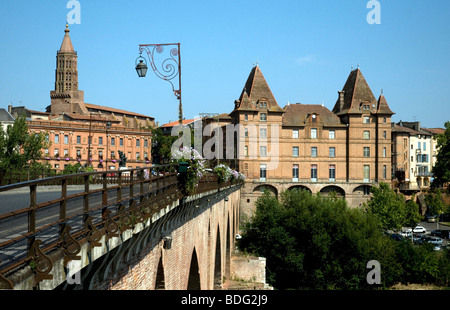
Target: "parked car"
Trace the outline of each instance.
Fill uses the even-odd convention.
[[[432,223],[436,222],[436,217],[434,216],[430,216],[432,217],[429,217],[427,221],[430,223]]]
[[[424,227],[420,226],[416,226],[413,230],[413,233],[426,233],[426,229]]]
[[[432,230],[431,233],[432,236],[436,236],[441,237],[443,234],[443,230],[436,229],[438,230]]]
[[[424,235],[420,234],[413,234],[413,240],[412,238],[413,243],[420,243],[420,241]]]
[[[442,246],[443,242],[442,238],[438,237],[430,237],[430,238],[427,242],[432,244],[436,246]]]
[[[421,235],[423,236],[419,239],[418,239],[417,243],[419,244],[423,244],[427,242],[431,237],[430,235]]]
[[[403,238],[403,236],[399,234],[391,234],[390,236],[393,240],[397,241],[401,241]]]

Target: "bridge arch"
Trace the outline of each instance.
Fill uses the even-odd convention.
[[[253,190],[253,193],[259,192],[263,193],[266,189],[267,190],[273,194],[277,197],[278,197],[278,190],[275,186],[268,184],[257,185]]]
[[[188,285],[187,290],[199,290],[201,289],[200,276],[200,272],[196,250],[194,247],[193,253],[191,257],[190,272],[189,270],[188,281]]]
[[[334,185],[329,185],[324,187],[320,190],[320,194],[326,196],[333,192],[335,192],[338,198],[345,198],[345,190],[338,186]]]
[[[218,227],[216,237],[215,251],[214,270],[214,289],[219,289],[221,285],[222,278],[221,274],[221,262],[222,262],[221,258],[222,254],[221,252],[220,231],[220,227]]]

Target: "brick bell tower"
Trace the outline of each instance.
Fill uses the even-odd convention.
[[[77,54],[74,50],[69,33],[70,31],[68,25],[66,24],[65,34],[60,49],[57,53],[56,60],[55,83],[55,90],[50,92],[51,102],[50,111],[46,111],[54,115],[69,114],[73,113],[86,115],[89,114],[84,104],[84,92],[78,89],[78,85]]]

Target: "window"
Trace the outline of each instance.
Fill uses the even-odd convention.
[[[370,131],[364,131],[363,134],[363,139],[370,139]]]
[[[363,152],[363,156],[366,157],[370,157],[370,147],[364,147]]]
[[[148,141],[146,138],[144,141],[144,148],[148,148]]]
[[[421,147],[421,142],[418,142],[418,148],[420,151]]]
[[[297,157],[299,156],[299,147],[293,147],[293,151],[292,156]]]
[[[267,157],[267,147],[265,146],[260,146],[260,156],[263,157]]]
[[[244,153],[245,151],[244,156],[247,157],[248,155],[248,146],[246,145],[244,149]]]
[[[335,130],[330,130],[329,133],[329,139],[335,139]]]
[[[387,177],[387,169],[386,165],[383,165],[383,179],[386,179]]]
[[[386,157],[387,155],[386,151],[387,152],[386,147],[385,146],[383,149],[383,157]]]
[[[386,139],[387,138],[387,134],[386,131],[383,131],[383,138]]]
[[[140,147],[140,139],[136,139],[136,147]]]
[[[64,151],[64,157],[68,157],[69,155],[69,150],[68,149],[64,149],[63,153]]]
[[[423,142],[423,149],[425,152],[427,147],[425,146],[427,145],[426,142]]]
[[[69,136],[68,135],[64,135],[64,144],[69,144]]]
[[[317,137],[317,130],[316,128],[312,128],[311,131],[311,137],[312,139],[316,139]]]
[[[99,145],[103,145],[103,137],[99,137]]]
[[[77,149],[76,152],[76,156],[77,158],[81,158],[81,150]]]
[[[317,166],[318,165],[314,164],[312,165],[311,166],[311,181],[313,182],[317,182]]]
[[[298,181],[299,175],[299,166],[298,164],[294,164],[293,167],[293,181],[296,182]]]
[[[244,132],[244,136],[247,137],[248,137],[248,128],[245,128]]]
[[[77,136],[76,138],[77,144],[81,144],[81,136]]]
[[[59,135],[57,134],[55,134],[54,141],[55,143],[59,143]]]
[[[140,153],[138,152],[136,152],[136,160],[139,160],[140,158]]]
[[[370,182],[370,166],[368,165],[364,165],[363,170],[364,180],[362,181],[366,182]]]
[[[267,128],[260,128],[260,138],[267,138]]]
[[[115,138],[112,137],[111,140],[111,145],[114,146],[115,146]]]
[[[123,138],[120,138],[119,140],[119,144],[120,146],[124,146],[123,142],[124,142]],[[112,139],[113,139],[113,138],[112,137]]]
[[[55,157],[59,157],[59,149],[54,149],[54,155]]]
[[[265,181],[267,176],[266,165],[264,164],[260,164],[260,179],[261,181]]]
[[[329,157],[335,157],[335,147],[330,147],[329,150]]]
[[[260,113],[260,121],[267,121],[267,113]]]
[[[329,168],[329,180],[330,182],[334,182],[335,180],[336,175],[335,173],[336,169],[335,165],[330,165]]]
[[[246,121],[248,121],[248,114],[245,114],[244,119]]]
[[[299,138],[299,130],[297,129],[293,129],[293,133],[292,137],[296,139]]]
[[[311,157],[317,157],[317,147],[311,147]]]
[[[369,124],[370,122],[370,117],[368,116],[363,116],[363,123],[365,124]]]
[[[101,161],[103,158],[103,151],[98,151],[98,157]]]

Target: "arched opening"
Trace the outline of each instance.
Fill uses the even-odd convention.
[[[216,247],[214,265],[214,289],[220,289],[222,284],[221,277],[221,256],[220,229],[218,228],[217,232],[216,243]]]
[[[305,190],[310,192],[311,194],[312,192],[308,187],[301,185],[294,185],[296,186],[292,186],[287,189],[290,190]]]
[[[226,243],[226,253],[225,272],[225,277],[228,278],[230,277],[230,267],[231,261],[230,263],[231,257],[231,244],[230,244],[232,236],[234,236],[233,229],[229,226],[231,225],[229,217],[228,216],[227,224]]]
[[[370,195],[371,190],[371,186],[369,185],[360,185],[354,189],[353,194],[358,194],[362,196],[366,196]]]
[[[345,192],[341,187],[332,185],[330,186],[326,186],[320,190],[320,194],[324,196],[328,196],[329,194],[333,192],[336,193],[337,197],[340,198],[345,198]]]
[[[165,290],[165,283],[164,270],[162,260],[162,256],[161,254],[159,261],[157,269],[156,279],[155,286],[155,290]]]
[[[253,193],[257,193],[258,192],[263,193],[267,190],[271,193],[275,195],[276,197],[278,196],[278,192],[277,188],[271,185],[266,184],[264,185],[260,185],[254,188]]]
[[[200,278],[198,260],[195,247],[192,255],[190,268],[187,291],[188,290],[200,290],[201,286],[200,285]]]

